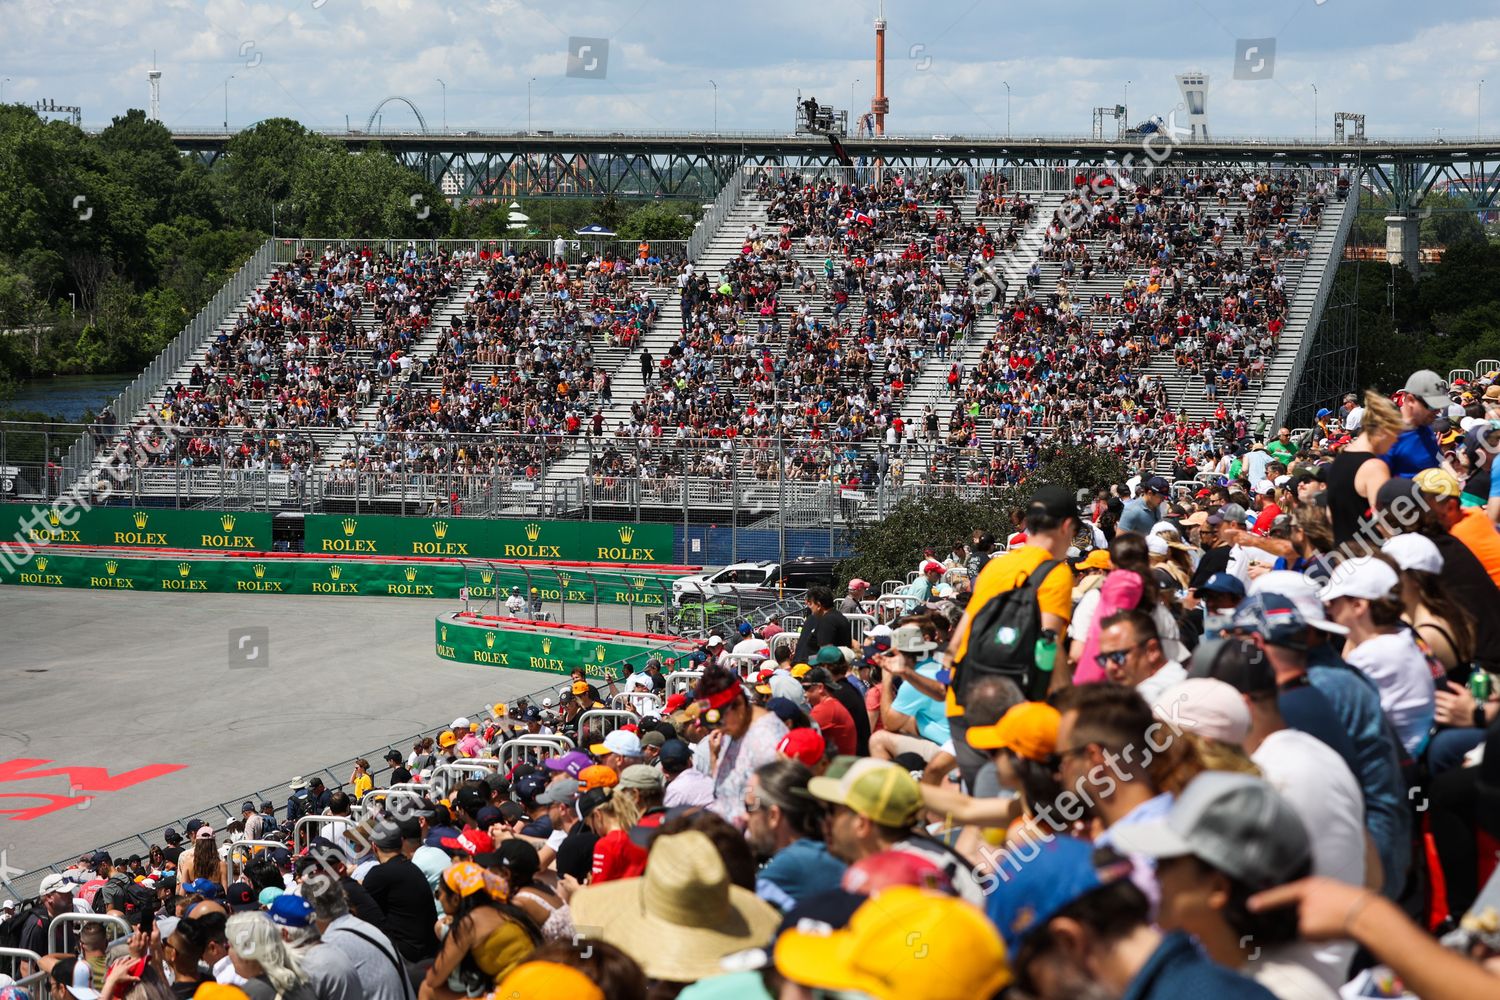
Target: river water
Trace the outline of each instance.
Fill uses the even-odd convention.
[[[30,380],[21,384],[14,397],[3,404],[8,409],[42,412],[52,418],[72,422],[87,421],[105,405],[113,401],[133,379],[134,375],[111,374],[107,375],[69,375]]]

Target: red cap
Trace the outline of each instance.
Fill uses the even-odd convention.
[[[675,712],[685,707],[688,701],[688,696],[684,693],[680,692],[669,696],[665,704],[665,712],[670,713]]]
[[[934,560],[927,560],[922,565],[921,569],[922,573],[933,572],[943,573],[945,570],[942,564]]]
[[[465,828],[458,838],[448,837],[440,839],[440,846],[472,855],[492,853],[495,847],[492,837],[486,832],[471,826]]]
[[[639,726],[634,723],[626,724],[619,727],[622,730],[637,733],[639,732]]]
[[[951,894],[955,891],[948,876],[931,860],[904,851],[885,851],[864,858],[849,866],[843,876],[841,886],[844,890],[862,895],[873,895],[891,886],[910,886]]]
[[[765,683],[776,672],[772,669],[763,669],[757,672],[756,679],[758,683]]]
[[[777,752],[783,756],[797,760],[811,768],[817,766],[823,759],[826,748],[825,740],[817,731],[805,727],[790,730],[777,745]]]

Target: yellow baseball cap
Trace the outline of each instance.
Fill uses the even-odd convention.
[[[798,663],[793,666],[790,672],[792,677],[800,679],[812,669],[810,664],[804,663]]]
[[[457,741],[456,735],[452,731],[446,730],[438,736],[438,744],[442,747],[448,747],[456,745]]]
[[[1031,761],[1041,762],[1055,752],[1060,718],[1060,713],[1050,705],[1040,702],[1023,702],[1014,706],[994,725],[971,727],[966,733],[969,744],[976,749],[989,750],[1005,748]]]
[[[774,965],[787,979],[815,989],[858,993],[882,1000],[906,1000],[918,996],[931,1000],[966,1000],[991,996],[1013,982],[1004,942],[981,910],[958,898],[909,886],[892,886],[858,908],[845,929],[823,933],[800,929],[788,930],[779,937],[774,948]]]
[[[811,778],[807,791],[816,798],[844,806],[882,826],[900,828],[911,827],[923,807],[920,787],[909,771],[892,762],[867,758],[858,758],[839,777],[823,776]],[[837,772],[839,767],[833,766],[830,771]]]
[[[1456,498],[1462,495],[1462,486],[1455,477],[1445,469],[1434,468],[1421,471],[1413,477],[1415,484],[1421,492],[1436,496]]]
[[[580,680],[572,682],[571,691],[573,695],[581,695],[586,693],[588,689],[588,685],[586,681]]]

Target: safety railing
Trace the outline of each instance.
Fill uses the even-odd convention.
[[[130,924],[124,919],[116,915],[71,912],[67,912],[53,917],[48,927],[47,936],[48,954],[56,954],[65,950],[63,946],[67,928],[72,925],[97,924],[113,929],[118,932],[114,937],[129,936],[131,932]]]
[[[539,734],[522,734],[502,744],[497,755],[501,768],[508,770],[524,760],[535,762],[548,757],[560,757],[577,747],[572,739],[563,734]]]
[[[228,842],[225,854],[226,883],[232,884],[240,880],[240,875],[252,860],[258,851],[285,850],[286,845],[278,841],[261,839],[248,839]],[[328,817],[341,820],[347,826],[353,826],[351,817]]]
[[[13,980],[12,985],[28,991],[34,996],[41,997],[43,984],[48,980],[49,973],[41,968],[40,957],[35,951],[14,947],[0,947],[0,969]],[[21,965],[24,961],[34,970],[25,976],[21,976]]]

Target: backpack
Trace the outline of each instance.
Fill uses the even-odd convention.
[[[21,902],[12,915],[0,923],[0,947],[9,948],[18,948],[24,930],[28,922],[37,917],[41,907],[40,898]]]
[[[964,658],[957,664],[955,694],[958,704],[964,705],[969,687],[978,679],[987,676],[1000,676],[1013,680],[1028,698],[1036,697],[1033,687],[1046,682],[1048,676],[1035,668],[1035,647],[1042,630],[1038,590],[1060,560],[1049,559],[1039,566],[1017,586],[994,597],[979,610],[972,623]]]

